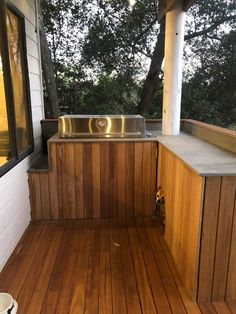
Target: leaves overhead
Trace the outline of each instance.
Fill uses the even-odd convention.
[[[153,43],[156,37],[157,25],[157,15],[156,2],[147,0],[143,1],[139,0],[131,7],[128,0],[117,0],[113,1],[103,0],[95,0],[91,1],[85,0],[70,1],[72,0],[60,1],[55,0],[50,2],[43,0],[42,6],[45,18],[46,29],[49,42],[55,62],[61,62],[75,66],[82,66],[91,77],[98,77],[102,74],[109,74],[114,71],[117,73],[130,73],[130,75],[136,75],[143,72],[144,55],[151,56]]]
[[[141,88],[145,75],[152,72],[147,68],[155,62],[155,56],[154,52],[159,32],[159,25],[157,21],[158,0],[137,0],[133,6],[126,0],[42,0],[42,6],[47,37],[52,53],[61,106],[65,112],[87,112],[96,113],[135,112],[141,94]],[[233,84],[235,77],[232,71],[235,60],[230,48],[235,47],[234,32],[236,28],[236,5],[235,0],[213,0],[199,1],[188,11],[187,16],[185,39],[184,83],[183,98],[183,116],[210,121],[216,112],[225,112],[229,115],[235,106],[235,96]],[[150,116],[160,117],[161,108],[162,84],[153,84],[158,87],[150,101],[150,109],[146,114]],[[225,126],[233,121],[226,118],[226,114],[219,115],[224,121]],[[162,79],[161,68],[159,73],[155,73],[155,77]]]

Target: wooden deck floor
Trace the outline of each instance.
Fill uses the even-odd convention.
[[[224,302],[197,304],[191,301],[182,285],[164,242],[161,229],[156,219],[146,218],[133,220],[104,220],[39,223],[31,224],[0,276],[0,291],[9,291],[19,303],[19,313],[28,313],[32,314],[41,313],[45,314],[62,313],[92,313],[118,314],[129,313],[137,314],[142,313],[166,313],[236,313],[236,303],[222,303]]]

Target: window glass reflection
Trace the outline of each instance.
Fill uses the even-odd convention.
[[[10,140],[9,133],[9,129],[7,113],[6,100],[5,95],[4,80],[4,76],[3,71],[1,53],[0,56],[0,166],[4,165],[5,163],[11,159]]]
[[[26,78],[23,54],[24,54],[23,39],[23,35],[21,21],[16,14],[9,10],[7,10],[7,24],[8,40],[10,59],[11,70],[12,80],[14,95],[15,113],[16,119],[16,132],[18,148],[19,153],[30,145],[29,120],[27,108]]]

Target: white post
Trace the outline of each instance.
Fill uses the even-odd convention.
[[[182,61],[183,55],[184,33],[185,14],[183,10],[183,0],[177,0],[170,11],[166,15],[166,23],[165,46],[164,75],[163,109],[162,120],[162,135],[178,135],[180,130],[180,120],[181,102],[182,80]]]

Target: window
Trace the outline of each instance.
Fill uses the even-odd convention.
[[[9,4],[5,5],[3,0],[0,3],[0,175],[2,175],[30,153],[33,149],[32,121],[31,116],[29,90],[28,73],[26,53],[24,16]]]

